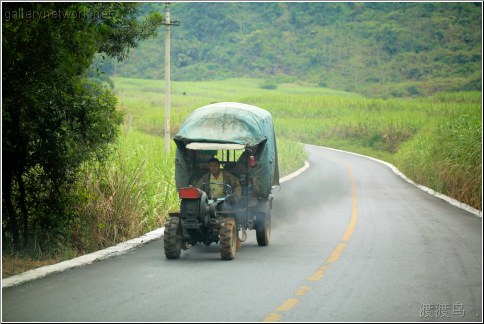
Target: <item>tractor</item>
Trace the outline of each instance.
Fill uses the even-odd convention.
[[[223,260],[233,260],[241,243],[247,239],[247,230],[255,230],[258,246],[265,246],[269,244],[271,229],[271,215],[273,200],[273,189],[279,187],[279,174],[275,133],[271,114],[266,110],[250,105],[239,103],[226,102],[207,105],[195,110],[185,119],[173,140],[176,144],[175,178],[180,200],[180,212],[171,213],[164,230],[164,250],[167,259],[178,259],[182,251],[190,248],[196,244],[203,244],[208,246],[212,243],[218,243],[220,247],[220,255]],[[210,172],[209,164],[216,158],[219,162],[221,170],[228,173],[237,179],[236,188],[225,182],[210,181],[207,176]],[[217,185],[222,195],[214,196],[211,192]],[[207,181],[200,181],[205,176]]]

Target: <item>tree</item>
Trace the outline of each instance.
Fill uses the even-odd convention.
[[[393,83],[417,83],[422,95],[430,95],[434,90],[422,84],[437,79],[446,79],[444,90],[457,90],[455,80],[465,78],[469,81],[479,79],[481,75],[473,75],[481,71],[482,3],[343,3],[312,2],[266,3],[198,3],[180,2],[172,6],[172,15],[183,22],[173,33],[172,51],[174,64],[173,71],[174,78],[178,80],[192,80],[211,79],[215,77],[257,77],[270,78],[284,74],[302,80],[319,80],[324,73],[327,86],[343,89],[374,89],[375,83],[380,82],[380,88],[389,90]],[[160,46],[159,41],[149,40],[133,51],[132,58],[116,66],[116,74],[129,77],[150,78],[162,78],[163,55],[154,56],[152,51]],[[461,90],[476,86],[473,90],[480,90],[476,82],[466,83]],[[163,8],[163,3],[149,3],[150,8]],[[216,72],[210,67],[217,67]]]
[[[96,53],[104,53],[119,60],[126,58],[131,47],[136,47],[139,41],[155,35],[162,21],[161,14],[148,13],[143,21],[139,21],[140,5],[132,3],[5,3],[2,7],[3,22],[2,59],[3,102],[2,107],[2,213],[3,244],[12,242],[16,248],[28,245],[31,229],[52,235],[63,230],[73,212],[73,198],[72,189],[77,179],[79,165],[90,159],[100,159],[107,154],[109,145],[116,137],[118,127],[122,120],[120,113],[115,109],[116,98],[108,89],[88,80],[87,72]]]

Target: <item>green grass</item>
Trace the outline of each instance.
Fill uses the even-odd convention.
[[[482,114],[481,95],[477,92],[463,92],[441,93],[432,97],[398,98],[385,99],[367,98],[357,94],[317,87],[306,86],[295,83],[279,83],[275,89],[263,89],[264,80],[244,78],[202,82],[172,82],[172,132],[176,133],[180,124],[192,110],[212,102],[229,101],[243,102],[261,107],[270,111],[273,115],[278,139],[287,139],[287,144],[279,140],[279,145],[294,146],[298,142],[329,146],[376,157],[393,163],[423,184],[455,197],[466,197],[470,190],[478,194],[479,190],[448,183],[457,175],[449,176],[451,169],[466,169],[466,177],[481,178],[477,170],[483,158],[467,160],[466,156],[481,156],[481,139],[473,140],[471,145],[465,141],[458,141],[459,136],[445,136],[446,132],[466,134],[465,123],[461,122],[458,126],[450,126],[453,120],[480,120]],[[159,137],[163,129],[164,113],[164,81],[118,78],[113,78],[118,95],[124,93],[123,103],[128,118],[137,130]],[[453,159],[451,168],[439,162],[447,157],[430,154],[431,150],[437,151],[444,142],[450,148],[444,155],[460,156]],[[479,193],[475,198],[462,200],[478,208],[482,208]],[[482,122],[474,122],[476,132],[482,128]],[[416,163],[424,154],[428,160],[419,162],[419,168]],[[474,172],[460,165],[472,164]],[[425,141],[424,148],[413,143]],[[411,170],[420,170],[418,176]],[[435,177],[442,179],[440,183],[435,181]],[[282,153],[281,161],[286,160]]]
[[[85,176],[80,189],[87,197],[83,205],[79,207],[79,216],[73,226],[78,241],[74,242],[78,250],[91,251],[121,242],[159,227],[164,224],[164,220],[168,217],[168,212],[177,210],[179,202],[174,182],[174,147],[172,147],[172,155],[167,158],[165,154],[164,139],[160,136],[156,136],[139,131],[125,124],[124,128],[115,147],[115,152],[108,161],[101,164],[94,164],[86,165]]]
[[[427,98],[409,98],[375,99],[340,91],[291,83],[280,83],[270,89],[260,88],[265,81],[256,79],[230,79],[222,81],[194,82],[172,82],[171,130],[173,136],[187,115],[195,109],[214,102],[233,101],[256,105],[271,112],[275,122],[281,177],[301,167],[307,157],[301,143],[321,145],[347,150],[379,158],[394,164],[415,181],[481,209],[482,186],[481,182],[482,148],[481,96],[475,92],[445,93]],[[93,250],[139,235],[162,225],[169,211],[177,211],[179,204],[174,181],[174,156],[175,144],[171,142],[171,154],[166,157],[163,138],[164,112],[164,81],[121,78],[113,78],[120,108],[125,113],[125,120],[113,157],[103,165],[87,166],[85,186],[80,189],[86,196],[86,204],[80,208],[80,216],[72,226],[77,242],[78,250]]]

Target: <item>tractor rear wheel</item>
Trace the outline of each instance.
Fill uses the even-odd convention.
[[[220,229],[220,240],[219,240],[221,256],[223,260],[233,260],[235,257],[237,241],[237,227],[234,218],[223,218]]]
[[[259,213],[257,220],[258,218],[258,220],[256,224],[256,235],[257,241],[259,246],[265,246],[269,245],[270,236],[271,228],[271,210],[270,208],[264,213]]]
[[[170,218],[167,224],[165,224],[164,235],[164,245],[165,255],[167,259],[177,259],[180,257],[182,245],[182,230],[179,218],[177,217],[170,217]]]

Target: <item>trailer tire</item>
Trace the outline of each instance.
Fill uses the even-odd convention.
[[[259,213],[258,217],[258,221],[256,225],[256,235],[257,241],[259,246],[269,246],[271,227],[271,208],[267,208],[269,209],[264,213]]]
[[[220,242],[219,240],[221,257],[224,260],[232,260],[235,258],[237,241],[237,227],[234,218],[223,218],[220,229]]]
[[[164,245],[165,255],[167,259],[177,259],[180,257],[182,245],[182,230],[179,218],[177,217],[170,217],[169,222],[165,225],[164,234]]]

